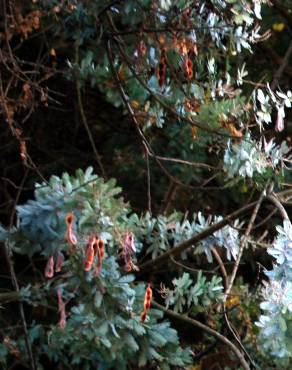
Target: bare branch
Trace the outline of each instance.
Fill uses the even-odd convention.
[[[279,200],[275,195],[276,194],[272,194],[268,196],[267,195],[267,199],[271,201],[275,206],[277,208],[281,215],[284,220],[290,220],[286,210],[285,209]]]
[[[223,335],[206,325],[186,315],[181,315],[171,310],[167,309],[163,306],[154,301],[153,300],[152,305],[155,307],[163,311],[169,316],[174,318],[185,322],[199,328],[205,332],[213,336],[226,345],[231,349],[231,351],[235,354],[244,370],[250,370],[250,368],[244,357],[237,347]]]
[[[265,195],[265,191],[263,191],[259,199],[256,203],[255,207],[252,214],[248,225],[242,240],[241,241],[239,250],[238,254],[229,282],[229,284],[225,292],[224,300],[225,302],[227,298],[230,293],[237,273],[240,262],[243,252],[247,245],[248,241],[248,236],[249,236],[255,221],[256,217],[258,213],[263,200],[264,200]]]
[[[211,235],[218,230],[222,228],[228,224],[232,221],[248,212],[251,209],[256,206],[257,202],[253,202],[247,205],[246,205],[232,213],[228,215],[220,221],[212,225],[206,229],[199,233],[195,235],[191,238],[179,244],[168,251],[159,256],[153,260],[148,261],[139,266],[140,273],[150,268],[151,270],[164,263],[172,256],[176,256],[180,254],[184,251],[195,245],[202,240]]]

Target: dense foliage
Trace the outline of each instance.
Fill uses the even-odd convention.
[[[292,75],[289,65],[292,52],[290,41],[292,3],[288,1],[248,0],[175,1],[37,0],[31,1],[3,0],[0,16],[0,105],[3,122],[3,148],[15,165],[9,166],[3,161],[3,222],[0,231],[5,267],[0,295],[5,326],[1,331],[0,362],[5,369],[17,365],[38,368],[145,368],[210,368],[216,363],[223,369],[290,369],[292,353],[292,321],[291,268],[292,226],[289,218],[291,143],[289,120],[292,97],[286,78]],[[267,51],[278,66],[272,65],[260,54]],[[283,58],[279,57],[275,46],[280,36]],[[9,316],[9,309],[19,311],[19,321]],[[121,191],[116,182],[122,186],[127,202],[117,196]],[[188,326],[196,327],[196,334],[190,337]]]
[[[29,304],[53,306],[56,301],[58,291],[58,305],[60,320],[58,325],[57,312],[52,311],[51,318],[55,317],[55,323],[51,322],[52,327],[48,332],[45,325],[36,324],[28,333],[33,346],[36,359],[44,354],[58,364],[81,364],[83,368],[92,368],[97,361],[102,368],[127,368],[128,363],[136,363],[143,366],[154,361],[158,362],[160,368],[168,368],[167,364],[181,366],[190,363],[189,349],[183,351],[179,346],[176,332],[170,328],[168,321],[157,322],[164,314],[152,308],[143,325],[140,318],[145,290],[145,284],[139,283],[134,285],[135,275],[123,273],[123,267],[118,264],[125,252],[125,236],[134,228],[139,228],[139,221],[136,215],[129,215],[129,210],[121,199],[113,197],[120,192],[113,180],[105,183],[88,169],[85,173],[78,171],[76,178],[70,178],[66,173],[63,178],[53,177],[48,185],[36,187],[35,200],[18,207],[19,226],[11,231],[9,239],[10,247],[15,252],[32,256],[38,252],[47,257],[48,261],[44,276],[54,279],[41,282],[34,286],[27,286],[20,291],[20,297]],[[85,264],[88,257],[85,248],[94,233],[104,242],[106,251],[100,272],[96,273],[94,268],[86,269]],[[71,245],[71,239],[63,238],[66,233],[66,216],[74,211],[74,234],[78,241],[77,245]],[[21,340],[13,344],[24,352],[18,355],[25,357],[25,349]],[[65,319],[62,318],[60,299],[65,301],[66,308]],[[47,272],[51,259],[53,259],[52,273]],[[9,353],[4,344],[1,352],[4,356]],[[58,269],[57,265],[61,254],[62,261]],[[5,232],[1,240],[5,240]],[[39,340],[41,345],[35,345]]]

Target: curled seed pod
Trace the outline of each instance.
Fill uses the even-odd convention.
[[[66,233],[65,238],[67,241],[71,246],[75,246],[77,243],[77,239],[72,229],[72,227],[68,227]]]
[[[90,247],[88,247],[86,253],[86,259],[84,263],[84,270],[88,272],[91,268],[93,263],[94,255],[94,251],[93,253]]]
[[[66,220],[65,218],[67,226],[71,226],[73,222],[74,218],[74,216],[72,212],[68,213],[66,216]]]
[[[104,242],[100,239],[98,240],[98,244],[99,258],[102,260],[104,257],[105,251],[104,246]]]
[[[46,278],[52,278],[54,275],[54,259],[52,255],[48,260],[46,265],[44,274]]]
[[[73,224],[74,216],[72,212],[67,214],[65,219],[67,227],[66,234],[65,233],[65,238],[67,241],[71,246],[75,246],[77,243],[77,239],[73,231]]]
[[[189,79],[193,77],[193,65],[192,61],[188,58],[184,61],[184,68],[186,75]]]
[[[134,236],[132,232],[127,232],[124,239],[123,248],[125,253],[127,253],[131,254],[136,253],[136,249],[134,240]]]
[[[94,259],[95,253],[93,245],[95,244],[96,240],[95,236],[92,236],[88,241],[87,245],[86,246],[85,254],[84,269],[85,271],[89,271],[91,269]]]
[[[64,329],[66,325],[66,316],[65,311],[61,311],[60,315],[59,326],[62,329]]]
[[[63,301],[62,294],[62,290],[60,287],[57,292],[58,300],[58,310],[60,314],[59,325],[60,328],[63,329],[65,328],[66,324],[66,319],[65,304]]]
[[[95,276],[99,275],[100,272],[102,267],[102,262],[104,258],[105,252],[104,246],[104,242],[100,239],[98,239],[95,241],[95,245],[97,245],[98,257],[98,262],[95,268],[94,273]]]
[[[188,58],[185,63],[186,63],[186,68],[191,69],[192,69],[193,65],[192,61]]]

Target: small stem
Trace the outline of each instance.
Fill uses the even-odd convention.
[[[152,214],[151,199],[151,178],[150,169],[149,158],[149,154],[147,150],[145,154],[146,156],[147,174],[147,195],[148,211],[151,217]]]
[[[284,207],[278,199],[274,194],[270,194],[272,195],[267,196],[267,199],[271,201],[279,211],[281,215],[284,220],[290,220],[288,215],[287,212]]]
[[[77,76],[76,81],[77,101],[80,114],[83,125],[84,126],[86,131],[93,151],[95,156],[96,161],[100,169],[102,175],[106,180],[106,173],[103,165],[101,159],[101,157],[97,149],[89,126],[87,121],[82,100],[81,87],[81,86],[79,78]],[[78,45],[77,47],[76,45],[75,56],[75,62],[78,63],[79,55]]]
[[[19,292],[15,291],[11,291],[11,292],[0,293],[0,303],[3,304],[19,300]]]
[[[248,225],[242,240],[241,241],[238,254],[229,282],[229,284],[225,292],[224,301],[225,302],[227,298],[231,291],[239,266],[242,255],[244,250],[247,245],[248,239],[256,218],[263,200],[264,200],[266,190],[261,193],[259,200],[256,203],[252,214]]]
[[[228,276],[223,262],[220,255],[219,254],[215,247],[212,247],[211,250],[220,268],[224,281],[224,288],[226,289],[228,285]]]
[[[172,181],[170,181],[169,186],[164,197],[159,213],[162,214],[167,214],[169,208],[172,201],[175,196],[176,191],[177,189],[177,185]]]
[[[289,62],[289,59],[292,53],[292,41],[291,41],[283,59],[281,64],[276,72],[272,82],[271,85],[271,90],[274,90],[278,84],[281,77],[283,73]]]
[[[25,344],[29,358],[30,366],[32,370],[36,370],[37,368],[33,354],[29,337],[28,333],[27,324],[24,311],[23,304],[20,300],[18,304],[20,316],[24,334]],[[20,290],[11,255],[10,237],[9,235],[7,240],[4,244],[4,250],[5,256],[9,269],[13,286],[14,286],[15,292],[18,296]],[[15,198],[14,204],[14,208],[10,217],[9,232],[13,226],[13,222],[17,203],[18,203],[21,192],[29,171],[27,168],[22,180]]]
[[[174,265],[175,265],[183,269],[192,273],[196,273],[196,274],[200,272],[200,271],[209,274],[207,273],[212,274],[214,275],[214,271],[203,270],[201,269],[196,269],[183,264],[184,263],[178,262],[180,261],[175,260],[173,256],[170,257],[170,258]]]

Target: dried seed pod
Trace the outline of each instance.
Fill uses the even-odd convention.
[[[48,260],[46,265],[44,274],[46,278],[52,278],[54,275],[54,259],[52,255]]]
[[[193,139],[196,139],[197,137],[198,130],[196,126],[192,126],[191,128],[192,136]]]
[[[98,239],[99,238],[95,237],[94,242],[92,245],[93,245],[94,252],[94,256],[98,256]]]
[[[141,321],[144,322],[146,318],[148,310],[150,309],[152,297],[152,290],[149,283],[149,285],[146,289],[144,299],[144,310],[141,314]]]
[[[77,239],[71,227],[69,229],[68,227],[66,233],[65,238],[67,241],[71,246],[75,246],[77,243]]]
[[[74,216],[72,212],[68,213],[66,216],[66,220],[65,218],[67,226],[71,226],[73,222],[74,218]]]
[[[98,255],[98,262],[95,268],[94,274],[95,276],[99,275],[100,272],[102,267],[102,262],[104,258],[105,253],[104,242],[100,239],[96,239],[95,244],[97,249]]]
[[[66,324],[66,319],[65,304],[63,301],[62,294],[62,290],[60,287],[57,292],[58,300],[58,310],[60,314],[59,325],[60,328],[63,329],[65,328]]]
[[[144,302],[144,310],[147,311],[149,310],[151,304],[152,296],[152,290],[149,284],[148,286],[145,293]]]
[[[184,62],[184,69],[187,77],[190,79],[193,77],[193,64],[191,60],[192,59],[187,58]]]
[[[181,38],[183,39],[178,39],[174,40],[173,46],[174,45],[177,49],[181,56],[186,56],[188,54],[188,50],[187,43],[185,38]]]
[[[65,233],[65,238],[67,241],[71,246],[75,246],[77,243],[77,239],[73,231],[73,224],[74,216],[72,212],[71,212],[67,214],[65,219],[67,227],[66,234]]]
[[[124,268],[126,272],[135,271],[139,271],[138,267],[134,264],[132,258],[133,256],[136,252],[136,248],[134,240],[134,236],[132,232],[127,232],[125,235],[122,245],[122,252],[121,254],[123,258],[125,263]]]
[[[86,246],[85,254],[84,269],[85,271],[89,271],[91,268],[94,261],[95,252],[94,247],[93,247],[96,241],[96,240],[95,236],[91,236],[93,237],[90,237]]]
[[[127,232],[124,239],[123,247],[124,251],[131,254],[132,253],[136,253],[136,249],[134,240],[134,236],[132,232]]]
[[[102,261],[103,260],[105,252],[104,246],[104,242],[100,239],[98,241],[98,245],[99,257]]]
[[[144,322],[145,321],[147,316],[147,312],[143,311],[140,316],[142,322]]]

